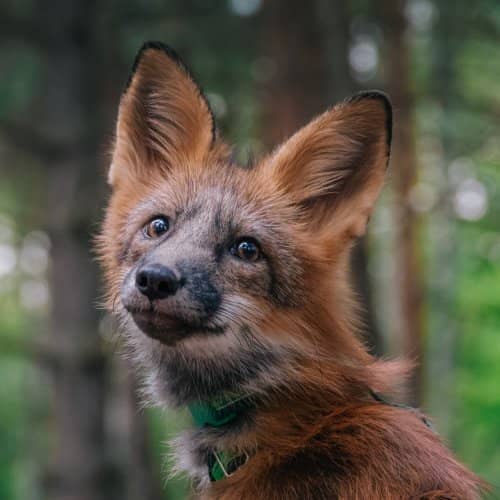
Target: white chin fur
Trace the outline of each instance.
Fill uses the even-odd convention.
[[[155,406],[163,406],[178,407],[180,402],[169,391],[164,379],[166,374],[161,365],[174,353],[181,353],[187,364],[203,366],[203,362],[212,359],[212,367],[220,366],[223,370],[227,360],[236,356],[245,347],[239,328],[228,328],[223,334],[193,336],[182,340],[174,346],[166,346],[144,334],[135,324],[128,314],[124,310],[121,315],[122,329],[126,336],[130,356],[142,376],[142,395],[146,403]],[[193,439],[193,431],[188,431],[172,441],[172,451],[175,467],[171,474],[185,474],[194,480],[197,486],[202,489],[210,483],[207,466],[201,459],[197,447],[200,443],[198,439]],[[248,393],[265,395],[271,387],[282,385],[285,380],[292,381],[292,371],[287,378],[283,367],[294,352],[289,346],[281,345],[275,341],[266,340],[266,349],[272,350],[280,364],[270,366],[240,386],[240,390]],[[215,443],[204,442],[204,447],[217,447]]]
[[[145,335],[135,324],[128,313],[124,311],[121,315],[122,330],[125,334],[129,355],[141,376],[142,382],[141,392],[146,404],[157,406],[178,407],[180,402],[168,391],[168,381],[166,375],[162,369],[162,364],[173,354],[183,357],[186,363],[202,367],[204,362],[211,361],[212,367],[220,366],[222,371],[229,360],[236,358],[242,347],[241,333],[232,328],[228,328],[224,333],[193,336],[180,341],[173,346],[168,346]],[[241,386],[241,390],[251,393],[263,394],[270,387],[283,383],[283,367],[280,362],[281,367],[270,367]],[[277,343],[266,340],[266,348],[272,351],[280,361],[286,362],[290,355],[290,348]]]
[[[210,484],[210,479],[208,474],[207,463],[199,463],[199,455],[193,442],[192,437],[190,432],[185,432],[174,439],[170,441],[171,449],[171,462],[174,464],[169,477],[180,475],[185,475],[196,481],[198,487],[202,489]]]

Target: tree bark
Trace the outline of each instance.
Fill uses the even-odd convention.
[[[269,59],[274,69],[274,73],[262,90],[262,119],[264,139],[268,146],[274,146],[290,136],[299,127],[305,124],[315,115],[324,110],[327,97],[327,89],[328,73],[323,58],[323,38],[318,23],[315,9],[317,1],[308,3],[300,0],[278,0],[265,3],[262,15],[263,36],[262,55]]]
[[[348,58],[350,43],[350,29],[352,18],[349,3],[344,0],[318,0],[318,18],[324,41],[323,58],[327,67],[327,106],[341,101],[359,89],[352,77]],[[358,241],[353,249],[351,259],[353,284],[363,306],[363,315],[365,339],[371,351],[377,355],[382,355],[385,350],[380,332],[375,317],[372,293],[372,285],[368,271],[369,256],[368,251],[368,238],[365,236]]]
[[[137,381],[130,363],[120,357],[115,357],[111,362],[111,383],[113,390],[107,401],[107,427],[110,447],[113,455],[121,491],[117,498],[124,500],[158,500],[165,497],[162,491],[159,468],[153,461],[153,456],[151,452],[150,429],[147,412],[142,408],[138,399],[138,392]]]
[[[426,401],[439,427],[439,433],[452,439],[453,423],[457,402],[454,396],[457,347],[460,341],[461,327],[454,317],[457,286],[457,225],[451,202],[453,194],[453,188],[447,180],[447,167],[452,160],[462,154],[462,137],[457,137],[454,128],[444,121],[439,128],[442,153],[439,164],[442,180],[437,187],[438,199],[443,201],[433,210],[432,218],[429,223],[433,233],[442,235],[432,242],[432,257],[430,269],[430,291],[432,298],[432,319],[428,350]],[[445,12],[448,6],[441,0],[434,4],[440,13],[433,29],[433,43],[432,68],[433,80],[431,88],[431,95],[441,108],[443,120],[450,120],[449,115],[457,106],[465,106],[463,99],[457,89],[457,56],[468,39],[463,32],[464,20],[472,15],[473,4],[463,1],[457,2],[453,11]],[[439,379],[439,387],[432,383]]]
[[[48,3],[40,2],[38,12],[39,25],[45,32],[46,79],[40,104],[41,127],[51,142],[67,153],[48,159],[48,230],[52,245],[51,293],[52,297],[51,328],[49,344],[53,384],[53,424],[54,438],[51,469],[46,492],[51,500],[102,500],[113,498],[105,456],[104,410],[106,371],[106,362],[98,332],[98,316],[95,305],[98,286],[96,269],[90,251],[91,230],[100,197],[89,181],[92,176],[98,177],[98,166],[93,157],[91,105],[95,106],[95,89],[89,84],[92,67],[92,30],[95,16],[95,3],[83,0],[55,0]]]
[[[131,370],[131,366],[128,366],[127,386],[128,390],[130,433],[130,446],[128,455],[130,459],[128,464],[126,485],[127,487],[127,498],[130,500],[142,499],[140,500],[158,500],[165,497],[159,476],[160,470],[156,469],[157,474],[155,474],[155,465],[152,459],[150,437],[150,429],[147,419],[147,415],[144,411],[140,409],[140,402],[138,398],[138,392],[137,381]]]
[[[418,218],[411,204],[410,195],[417,179],[417,163],[415,147],[414,126],[415,119],[414,114],[415,101],[410,74],[411,56],[407,36],[407,24],[404,12],[405,2],[401,0],[384,0],[383,5],[387,67],[387,87],[393,103],[394,111],[394,126],[391,165],[392,180],[395,199],[396,227],[395,248],[397,286],[398,290],[401,333],[404,354],[417,361],[418,365],[411,375],[408,386],[408,399],[410,404],[417,405],[421,402],[422,389],[423,336],[422,273],[418,248]]]
[[[316,115],[349,96],[357,89],[350,75],[348,56],[351,15],[348,4],[343,0],[316,0],[312,2],[276,0],[265,4],[263,14],[262,54],[270,60],[275,70],[274,75],[262,89],[262,120],[265,144],[271,148],[290,135]],[[373,311],[370,282],[367,270],[366,240],[362,239],[355,247],[352,258],[353,278],[355,288],[363,303],[366,340],[373,351],[380,354],[383,349]]]

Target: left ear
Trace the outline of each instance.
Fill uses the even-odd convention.
[[[137,54],[129,81],[120,101],[112,163],[109,173],[109,181],[114,187],[123,178],[149,177],[153,169],[159,168],[170,170],[189,161],[200,163],[216,139],[216,128],[212,112],[207,101],[186,66],[171,48],[159,42],[146,42]]]
[[[290,198],[293,204],[299,206],[301,215],[315,226],[331,225],[337,235],[341,232],[353,237],[362,235],[376,199],[382,187],[389,157],[392,129],[392,108],[388,97],[381,92],[372,91],[359,93],[321,115],[301,129],[276,150],[268,161],[267,168],[271,169],[270,174],[280,191]]]

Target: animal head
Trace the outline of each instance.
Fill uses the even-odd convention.
[[[104,266],[110,307],[119,315],[139,363],[145,367],[157,397],[174,399],[175,403],[223,389],[236,390],[243,386],[259,387],[259,379],[273,380],[270,374],[286,363],[322,349],[340,361],[365,352],[352,341],[352,302],[345,276],[351,243],[364,232],[385,175],[391,139],[391,109],[388,99],[381,92],[361,93],[326,111],[252,166],[238,165],[218,133],[209,104],[187,69],[172,50],[158,43],[148,43],[140,50],[120,104],[109,181],[113,189],[99,245]]]

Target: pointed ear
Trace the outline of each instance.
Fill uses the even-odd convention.
[[[215,139],[216,133],[213,115],[206,99],[186,67],[174,51],[160,42],[148,42],[143,45],[136,57],[128,83],[120,101],[116,131],[116,137],[109,177],[110,184],[115,185],[123,177],[128,177],[147,173],[148,169],[161,167],[166,169],[188,160],[198,160],[209,151]]]
[[[297,132],[276,151],[270,159],[271,175],[281,191],[300,207],[300,213],[310,224],[322,226],[331,225],[337,235],[341,232],[353,237],[362,235],[376,199],[382,187],[389,157],[392,128],[392,108],[388,97],[381,92],[371,91],[359,93],[321,115]]]

